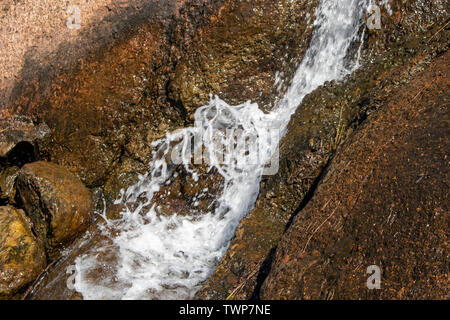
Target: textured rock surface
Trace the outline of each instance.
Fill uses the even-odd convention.
[[[23,211],[8,206],[0,207],[0,299],[10,297],[16,293],[27,284],[32,281],[42,272],[46,265],[46,258],[43,245],[35,238],[29,225],[29,222]]]
[[[241,103],[249,99],[260,103],[265,109],[269,109],[279,94],[274,82],[278,70],[280,79],[289,79],[295,70],[294,66],[302,59],[312,31],[313,11],[318,1],[264,1],[251,2],[245,1],[212,1],[196,4],[187,2],[186,6],[180,9],[178,19],[173,28],[171,56],[177,62],[173,64],[174,69],[164,69],[170,73],[170,78],[164,87],[166,91],[158,91],[167,96],[170,105],[180,111],[182,119],[189,123],[196,108],[208,102],[210,94],[218,94],[231,103]],[[177,126],[161,120],[156,129],[144,131],[140,129],[128,140],[123,149],[123,154],[114,172],[105,183],[105,194],[107,203],[116,198],[119,190],[128,186],[137,180],[137,172],[144,172],[151,157],[150,143],[167,131]],[[186,190],[188,182],[182,182]],[[137,169],[130,171],[130,165]],[[155,81],[167,81],[161,78]],[[144,125],[148,129],[148,121]],[[183,205],[177,202],[175,206]]]
[[[42,153],[46,159],[64,166],[79,176],[88,187],[97,187],[109,182],[110,186],[121,176],[128,176],[120,187],[127,187],[138,176],[129,172],[127,162],[141,162],[139,172],[145,172],[149,158],[149,143],[164,132],[184,125],[193,110],[209,99],[209,93],[216,93],[233,103],[242,102],[248,99],[259,102],[268,109],[277,95],[277,89],[272,90],[276,71],[285,72],[279,77],[289,79],[308,44],[313,19],[312,12],[317,1],[260,1],[256,2],[211,0],[195,1],[153,1],[143,4],[138,1],[128,1],[123,8],[114,6],[106,13],[102,11],[98,17],[105,17],[102,24],[88,23],[49,58],[50,66],[40,61],[45,55],[29,58],[11,95],[11,103],[4,112],[6,116],[17,113],[31,116],[36,123],[46,122],[52,131],[52,142]],[[87,48],[76,45],[76,39],[97,39]],[[106,195],[108,203],[117,196],[117,187],[109,188]],[[82,8],[91,18],[95,8]],[[118,32],[107,33],[115,24]],[[185,84],[193,84],[185,89]]]
[[[28,299],[33,300],[82,300],[82,295],[75,291],[73,287],[75,274],[74,261],[77,257],[87,253],[91,248],[93,242],[103,245],[106,248],[111,245],[111,240],[101,234],[94,223],[89,228],[85,236],[79,239],[70,246],[70,249],[65,252],[60,259],[49,272],[46,276],[42,278],[39,282],[30,292]],[[107,254],[107,249],[102,252],[98,252],[105,263],[105,269],[99,268],[92,271],[93,276],[101,277],[103,272],[116,265],[117,261],[113,259]]]
[[[281,79],[290,81],[296,65],[301,61],[309,43],[314,19],[314,11],[318,1],[296,0],[292,1],[278,0],[257,0],[253,1],[237,0],[227,0],[216,14],[211,17],[210,22],[197,33],[193,40],[193,44],[177,67],[174,79],[170,84],[170,95],[172,99],[181,103],[188,112],[208,102],[210,94],[217,95],[229,103],[238,104],[250,100],[258,103],[264,110],[269,110],[279,95],[275,82],[277,71]]]
[[[5,118],[0,118],[0,205],[10,204],[14,204],[15,191],[14,184],[19,169],[25,164],[36,160],[41,149],[45,149],[50,138],[50,130],[46,124],[35,125],[29,117],[21,116],[9,116]]]
[[[411,82],[392,92],[378,112],[371,116],[363,127],[355,132],[340,149],[310,202],[295,218],[279,245],[268,277],[262,286],[261,298],[267,299],[448,299],[448,224],[448,184],[450,173],[448,169],[449,131],[448,92],[450,88],[449,75],[449,53],[447,52]],[[368,290],[366,286],[367,275],[366,270],[369,265],[378,265],[382,270],[381,290]]]
[[[176,1],[175,11],[169,4],[159,16],[151,13],[148,5],[138,17],[125,16],[130,28],[123,28],[113,40],[81,57],[78,62],[60,70],[39,69],[14,88],[12,107],[6,111],[30,115],[37,124],[44,120],[52,130],[52,141],[40,155],[67,168],[77,174],[88,187],[105,186],[104,195],[108,204],[117,197],[119,190],[133,184],[139,172],[144,172],[151,156],[150,143],[166,132],[189,122],[190,113],[203,102],[195,95],[181,97],[177,84],[184,81],[191,82],[190,75],[202,83],[206,79],[205,73],[210,71],[213,81],[209,81],[199,96],[208,98],[208,93],[222,93],[236,103],[249,99],[261,102],[267,109],[276,97],[276,90],[272,90],[276,71],[286,71],[280,78],[289,78],[289,73],[301,59],[311,33],[312,11],[318,1],[260,1],[254,5],[247,1]],[[164,200],[164,210],[169,212],[180,207],[191,207],[201,188],[180,175],[180,184],[167,189],[177,189],[183,196],[181,202],[167,196],[164,189],[159,196]],[[199,208],[209,207],[212,200],[206,197],[197,204]],[[231,61],[219,69],[215,67],[227,59]],[[211,69],[196,68],[203,63]],[[28,68],[32,67],[34,59],[29,60]],[[212,87],[220,91],[207,92]],[[221,181],[211,177],[216,185]],[[228,86],[227,81],[238,79]],[[203,184],[211,186],[207,178]],[[188,74],[184,71],[196,67]],[[226,51],[228,56],[220,57]]]
[[[262,179],[261,191],[254,210],[241,222],[226,254],[216,270],[196,296],[200,299],[221,299],[230,298],[239,299],[258,298],[261,284],[269,271],[275,250],[292,217],[298,213],[310,199],[315,188],[336,149],[359,123],[380,106],[382,102],[389,97],[391,92],[412,78],[438,55],[447,50],[448,33],[441,31],[447,26],[444,2],[424,3],[420,1],[392,1],[391,5],[392,15],[383,7],[382,12],[383,29],[368,32],[362,57],[366,64],[358,71],[341,84],[331,83],[324,86],[307,96],[291,120],[286,137],[282,139],[280,147],[280,169],[277,175]]]
[[[99,13],[99,17],[103,17],[102,23],[85,24],[72,42],[62,43],[46,62],[46,55],[30,56],[10,96],[11,102],[3,113],[6,117],[11,114],[29,115],[36,123],[46,122],[52,131],[52,142],[45,150],[41,150],[46,159],[64,166],[79,176],[88,187],[102,186],[112,173],[120,175],[120,167],[125,158],[146,159],[147,136],[161,134],[161,123],[169,130],[184,124],[184,113],[167,98],[166,89],[170,74],[178,58],[178,47],[182,47],[199,26],[207,20],[208,12],[216,9],[215,1],[197,1],[190,6],[196,14],[189,15],[189,21],[177,19],[178,12],[185,1],[124,1],[124,7],[114,6]],[[178,24],[191,25],[174,38],[173,28]]]
[[[47,248],[52,248],[68,242],[81,232],[85,230],[92,220],[93,214],[92,201],[90,191],[72,174],[64,168],[54,164],[42,161],[28,164],[21,169],[16,180],[17,195],[20,203],[32,220],[34,230],[40,240],[44,243]]]
[[[445,21],[448,17],[448,1],[444,0],[425,1],[419,0],[388,0],[381,4],[382,1],[377,1],[381,10],[381,28],[370,30],[368,34],[366,60],[371,60],[384,51],[392,47],[392,45],[404,42],[406,39],[410,40],[404,47],[405,50],[413,49],[421,43],[416,36],[432,27]]]
[[[4,202],[5,204],[10,203],[14,203],[15,193],[15,187],[14,189],[15,180],[20,169],[15,166],[11,167],[8,167],[0,171],[0,202]]]
[[[0,36],[4,45],[0,47],[0,109],[8,104],[11,92],[18,83],[36,76],[36,71],[45,71],[50,74],[69,68],[80,58],[88,54],[90,50],[99,48],[117,38],[130,26],[149,17],[154,18],[168,17],[176,13],[178,8],[185,0],[126,0],[118,2],[113,0],[81,1],[77,2],[53,0],[44,0],[34,3],[25,1],[5,0],[0,3]],[[80,28],[68,28],[67,23],[76,22],[69,18],[77,13],[68,11],[73,4],[79,8]]]
[[[11,106],[4,110],[0,104],[0,118],[16,113],[29,115],[33,124],[48,123],[52,134],[50,143],[36,149],[36,144],[26,141],[16,150],[38,152],[37,159],[45,158],[66,167],[90,187],[104,187],[104,195],[109,205],[120,190],[134,183],[139,172],[145,172],[151,157],[150,143],[168,131],[190,123],[193,110],[208,100],[210,93],[217,94],[229,102],[238,103],[249,99],[260,103],[261,107],[268,111],[285,87],[274,88],[276,71],[281,79],[289,80],[308,45],[316,1],[221,0],[187,1],[128,1],[138,6],[108,6],[89,16],[104,19],[102,25],[92,23],[76,39],[90,39],[93,46],[86,47],[72,39],[57,49],[36,57],[30,52],[11,97]],[[264,180],[256,208],[240,225],[228,252],[214,274],[199,294],[199,298],[241,298],[258,297],[261,284],[273,266],[274,252],[293,216],[302,213],[336,150],[354,128],[375,110],[380,109],[393,92],[398,92],[438,55],[447,50],[448,35],[446,1],[391,0],[390,5],[393,14],[389,15],[386,6],[382,8],[382,30],[367,31],[363,59],[368,64],[342,84],[328,84],[307,97],[290,124],[288,136],[282,141],[280,174]],[[181,173],[177,181],[157,194],[164,203],[162,210],[168,212],[190,208],[202,185],[195,185]],[[78,298],[66,285],[66,269],[80,251],[74,250],[65,261],[57,265],[43,281],[36,298]],[[49,248],[58,243],[53,234],[53,217],[39,201],[37,195],[29,191],[27,209],[51,219],[45,223],[32,213],[38,233]],[[285,275],[280,281],[293,282],[292,298],[315,296],[315,289]],[[4,156],[0,156],[0,165],[19,166],[36,158],[24,160],[8,149]],[[268,298],[282,295],[267,284],[263,292]],[[325,297],[333,297],[337,289],[327,281]],[[70,227],[55,232],[64,239]],[[334,271],[325,268],[323,274],[334,279]],[[85,228],[80,219],[73,218],[80,231]],[[300,294],[297,286],[307,287],[310,293]],[[211,198],[199,204],[203,208],[211,205]],[[215,178],[211,176],[202,182],[207,185]],[[285,257],[277,253],[277,265]],[[91,243],[104,240],[92,236]],[[3,176],[14,177],[1,169]],[[91,246],[88,242],[83,244],[83,250]],[[310,260],[293,259],[306,264]],[[286,243],[285,250],[292,249]]]
[[[22,166],[25,163],[31,161],[36,157],[39,147],[42,147],[46,137],[49,135],[50,131],[47,125],[41,124],[36,126],[29,117],[11,116],[6,118],[0,118],[0,165],[4,166],[11,164]]]

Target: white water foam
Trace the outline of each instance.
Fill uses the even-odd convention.
[[[253,207],[259,191],[259,183],[264,170],[264,163],[268,162],[276,151],[280,136],[274,142],[273,127],[284,133],[290,118],[305,96],[327,81],[340,80],[359,66],[352,49],[358,42],[364,12],[370,0],[322,0],[315,14],[314,30],[309,48],[291,83],[289,90],[279,101],[272,112],[265,114],[254,104],[248,102],[238,106],[231,106],[216,96],[209,104],[198,109],[195,114],[195,126],[168,133],[165,138],[154,143],[153,160],[149,174],[140,177],[140,182],[125,191],[117,202],[128,205],[120,221],[107,221],[107,230],[118,230],[109,244],[99,243],[88,253],[76,259],[75,289],[86,299],[183,299],[192,298],[204,280],[208,278],[227,249],[238,223]],[[222,194],[218,195],[216,209],[191,216],[185,212],[168,216],[158,214],[158,206],[151,201],[164,184],[168,183],[174,174],[168,156],[174,152],[174,144],[178,147],[178,152],[183,156],[181,162],[194,179],[198,179],[196,170],[187,156],[192,138],[203,136],[203,144],[210,156],[210,167],[216,169],[224,179]],[[214,155],[218,147],[208,133],[229,128],[239,128],[247,135],[257,139],[257,145],[265,147],[254,161],[240,161],[243,154],[233,153],[233,158],[223,162],[215,161]]]

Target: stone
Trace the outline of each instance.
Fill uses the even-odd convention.
[[[16,182],[17,194],[20,204],[22,204],[26,212],[33,222],[33,227],[38,237],[45,245],[47,249],[54,248],[68,243],[77,235],[86,230],[93,217],[93,207],[90,191],[82,184],[80,180],[66,169],[55,164],[43,161],[28,164],[23,167],[18,174]]]
[[[11,204],[15,202],[14,197],[15,199],[15,187],[14,189],[15,180],[17,176],[19,169],[20,171],[19,167],[14,166],[12,167],[8,167],[6,168],[2,171],[0,171],[0,201],[3,201]]]
[[[270,110],[279,94],[275,83],[277,76],[289,82],[297,65],[301,61],[309,43],[313,28],[314,14],[318,1],[296,0],[292,1],[276,0],[256,0],[251,2],[242,0],[226,0],[217,12],[212,15],[209,22],[199,29],[182,60],[177,66],[175,73],[169,85],[169,97],[180,104],[190,114],[197,108],[209,102],[211,94],[218,95],[227,102],[235,105],[250,100],[258,103],[263,110]],[[286,86],[282,86],[281,91],[285,90]],[[177,30],[184,26],[180,25]]]
[[[280,142],[280,169],[276,175],[263,178],[260,193],[254,209],[240,223],[228,250],[215,271],[196,295],[196,299],[241,299],[258,298],[261,285],[268,273],[278,244],[294,216],[298,214],[309,201],[338,148],[367,117],[381,106],[401,84],[412,79],[426,65],[430,64],[442,52],[448,50],[448,35],[439,31],[444,26],[441,1],[433,3],[434,11],[425,10],[421,1],[407,1],[406,11],[402,11],[403,18],[400,24],[383,9],[382,17],[385,22],[384,29],[377,32],[371,31],[365,40],[367,45],[362,52],[363,67],[340,83],[328,83],[308,95],[292,117],[286,135]],[[399,0],[392,3],[395,12],[401,11]],[[427,28],[425,22],[433,19],[437,22]],[[422,25],[410,23],[418,18]],[[404,50],[405,46],[411,47],[408,51]],[[395,41],[389,37],[395,34]],[[415,46],[407,45],[414,42]]]
[[[392,92],[379,109],[370,116],[339,149],[312,198],[296,216],[278,244],[268,275],[262,285],[260,295],[261,299],[386,299],[448,299],[448,231],[449,219],[448,184],[450,173],[448,168],[449,132],[448,92],[450,88],[449,73],[449,52],[447,51],[421,72]],[[373,266],[377,266],[381,272],[380,290],[370,289],[367,284]]]
[[[31,282],[43,271],[46,266],[46,258],[44,248],[41,242],[36,239],[32,231],[29,220],[23,211],[9,206],[4,206],[0,208],[0,298],[10,298],[25,286]]]
[[[86,186],[93,188],[103,186],[113,173],[120,174],[119,169],[124,157],[134,158],[138,155],[124,155],[125,146],[132,142],[141,145],[149,131],[156,133],[165,125],[169,130],[182,125],[185,119],[182,110],[168,98],[166,91],[170,75],[179,59],[172,51],[172,47],[184,47],[187,39],[208,17],[208,12],[216,9],[215,0],[190,1],[190,6],[202,13],[195,16],[195,21],[184,21],[177,13],[186,4],[184,0],[152,1],[124,1],[124,6],[113,6],[112,10],[100,11],[106,7],[90,3],[80,4],[86,19],[81,30],[69,41],[52,34],[53,45],[50,54],[30,50],[22,70],[10,95],[6,97],[8,114],[27,115],[37,123],[46,122],[52,133],[52,142],[40,151],[46,159],[65,167],[78,176]],[[185,23],[190,25],[174,39],[172,31],[176,25]],[[50,25],[38,23],[48,32]]]
[[[109,44],[81,59],[77,66],[53,77],[31,69],[39,77],[20,83],[12,111],[33,116],[34,121],[45,121],[52,128],[54,143],[44,150],[49,159],[70,169],[89,187],[104,187],[106,202],[116,199],[118,191],[136,182],[138,173],[145,173],[150,157],[150,143],[168,131],[192,123],[194,110],[209,100],[209,93],[218,94],[228,102],[236,104],[249,99],[258,102],[265,111],[270,110],[277,96],[283,93],[307,47],[312,30],[313,14],[317,1],[230,1],[196,1],[177,1],[177,12],[167,9],[161,17],[132,21],[133,26]],[[384,6],[382,12],[383,29],[366,32],[362,55],[363,66],[359,72],[345,80],[344,84],[328,83],[309,96],[293,117],[286,138],[282,141],[280,174],[262,181],[261,194],[254,210],[241,223],[227,253],[214,274],[199,293],[197,298],[257,298],[262,293],[269,297],[280,294],[265,287],[261,292],[261,286],[272,268],[291,259],[276,250],[286,231],[302,213],[328,169],[333,158],[353,132],[395,92],[399,91],[398,84],[406,82],[448,48],[442,21],[446,18],[445,1],[391,0],[392,16]],[[162,202],[161,213],[166,214],[190,209],[197,202],[199,193],[214,180],[214,174],[203,180],[206,186],[200,186],[182,174],[155,196]],[[50,288],[44,287],[39,297],[71,297],[72,293],[61,293],[67,284],[62,263],[45,280],[52,282]],[[320,252],[314,251],[297,266],[307,267],[320,262]],[[199,208],[209,208],[215,193],[198,203]],[[273,85],[277,75],[287,82],[276,91]],[[117,219],[121,209],[118,205],[112,212]],[[97,241],[94,236],[85,246],[93,246]],[[281,281],[291,281],[296,287],[295,279],[286,277]],[[220,190],[220,181],[216,181],[215,190]],[[52,79],[46,89],[45,79]],[[344,240],[342,247],[346,248],[348,241]],[[423,173],[420,182],[428,176]]]

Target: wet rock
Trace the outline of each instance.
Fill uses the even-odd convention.
[[[12,165],[21,166],[28,162],[35,161],[40,146],[42,148],[46,138],[49,136],[50,130],[46,124],[42,123],[36,126],[30,118],[21,116],[11,116],[4,118],[0,118],[0,166]]]
[[[279,244],[268,276],[261,289],[261,298],[266,299],[443,299],[448,297],[448,233],[448,192],[447,183],[449,179],[448,160],[448,125],[449,55],[448,50],[424,70],[392,92],[379,109],[342,145],[311,200],[297,215]],[[381,290],[371,290],[367,289],[367,267],[375,265],[381,269]]]
[[[64,251],[61,257],[58,261],[39,282],[31,291],[27,299],[34,300],[83,300],[82,295],[75,290],[74,285],[76,274],[75,262],[76,258],[91,251],[94,243],[97,248],[103,248],[98,250],[98,258],[104,262],[104,268],[100,268],[92,270],[92,277],[100,278],[111,275],[108,271],[118,263],[114,256],[110,254],[108,250],[112,246],[111,239],[101,233],[98,227],[102,224],[100,222],[91,225],[85,235],[73,243],[68,249]]]
[[[103,196],[105,201],[108,208],[113,207],[113,202],[118,199],[121,191],[122,190],[126,191],[128,187],[135,184],[139,179],[139,174],[145,174],[148,170],[148,166],[141,163],[141,162],[129,158],[125,158],[115,171],[106,182],[103,188]],[[109,209],[106,210],[108,213]]]
[[[185,7],[180,10],[175,23],[152,15],[151,21],[133,20],[133,28],[124,32],[112,43],[80,60],[77,66],[55,77],[41,76],[24,83],[18,88],[14,112],[32,115],[38,124],[42,120],[48,123],[53,133],[53,143],[43,150],[51,160],[70,169],[90,187],[98,187],[106,184],[105,193],[108,199],[115,199],[117,191],[137,181],[133,166],[144,172],[149,155],[148,136],[156,137],[163,131],[184,125],[194,109],[207,101],[210,93],[216,93],[230,102],[237,103],[249,99],[259,102],[267,111],[278,94],[273,85],[276,71],[284,71],[280,78],[290,79],[307,46],[314,18],[311,14],[317,1],[261,1],[254,4],[247,1],[187,1]],[[441,36],[435,26],[427,26],[439,12],[435,4],[442,5],[444,1],[395,1],[395,10],[403,13],[390,16],[383,8],[383,19],[387,19],[383,31],[369,31],[364,55],[369,62],[382,51],[402,42],[407,36],[414,35],[404,46],[406,50],[393,52],[400,58],[387,58],[385,65],[378,60],[378,69],[363,69],[366,75],[355,80],[362,79],[362,91],[355,85],[344,88],[331,84],[319,90],[295,117],[296,124],[290,126],[291,135],[282,146],[286,152],[282,162],[282,175],[263,181],[262,194],[255,210],[241,225],[229,252],[223,261],[229,261],[217,269],[226,271],[218,279],[223,282],[213,290],[220,291],[220,297],[226,297],[244,281],[244,290],[235,293],[234,297],[247,297],[258,291],[259,279],[270,270],[271,255],[291,218],[299,209],[336,149],[350,132],[348,128],[368,115],[366,99],[372,102],[371,106],[375,109],[379,106],[378,100],[390,95],[389,81],[403,81],[404,74],[397,77],[387,77],[390,67],[400,68],[429,40],[429,52],[436,54],[435,43]],[[198,192],[189,188],[191,181],[185,181],[185,186],[174,184],[174,188],[188,196],[181,202],[165,198],[167,206],[163,210],[172,212],[191,204]],[[370,93],[372,89],[381,84],[387,89],[372,99]],[[426,39],[414,37],[418,31],[429,31]],[[49,86],[43,89],[44,78],[52,79]],[[404,72],[416,72],[413,67]],[[332,100],[341,97],[339,103]],[[373,70],[377,73],[370,79]],[[58,287],[65,286],[65,280]]]
[[[23,211],[9,206],[0,207],[0,299],[11,297],[26,285],[34,280],[44,269],[46,265],[46,258],[44,248],[41,242],[36,239],[31,229],[29,220]]]
[[[150,210],[154,206],[157,213],[164,216],[179,215],[201,215],[215,210],[217,203],[216,199],[221,193],[223,186],[224,178],[214,169],[210,169],[206,166],[197,166],[194,168],[195,172],[195,178],[181,165],[173,165],[171,172],[171,178],[154,193],[152,200],[143,207],[142,211]],[[108,218],[119,219],[121,215],[127,208],[131,211],[134,211],[136,207],[147,202],[147,197],[143,194],[133,202],[124,203],[124,201],[107,206],[106,215]],[[137,173],[133,172],[129,177],[138,180]],[[141,190],[135,189],[134,194]],[[123,185],[120,181],[117,186]]]
[[[318,1],[261,1],[251,5],[245,1],[174,1],[163,4],[156,1],[148,1],[137,14],[133,5],[124,9],[116,8],[107,15],[109,20],[104,30],[90,25],[78,36],[89,38],[99,33],[99,40],[86,48],[62,49],[51,56],[51,65],[47,68],[39,61],[40,57],[30,57],[22,71],[21,80],[11,93],[11,104],[5,112],[30,116],[37,123],[46,122],[52,133],[52,142],[39,150],[49,160],[67,168],[78,176],[89,187],[100,187],[128,174],[127,168],[121,164],[129,159],[148,164],[148,138],[154,139],[166,131],[183,126],[189,119],[189,113],[208,99],[210,93],[222,93],[235,102],[250,99],[270,106],[275,96],[272,91],[276,71],[285,71],[285,79],[301,59],[311,33],[312,11]],[[178,84],[191,83],[201,89],[202,100],[191,94],[191,88],[183,89]],[[114,24],[119,24],[117,35],[112,40],[106,30]],[[116,198],[119,194],[111,194],[108,198]]]
[[[170,53],[172,42],[172,24],[177,23],[173,16],[177,11],[176,5],[180,1],[148,1],[139,9],[132,7],[109,14],[111,20],[108,26],[119,21],[120,27],[116,37],[112,39],[106,36],[101,28],[93,27],[87,29],[84,36],[88,37],[98,32],[106,37],[81,50],[74,50],[81,53],[75,60],[70,54],[71,50],[60,50],[61,60],[72,63],[60,70],[51,68],[39,68],[40,63],[29,61],[36,70],[28,75],[13,91],[10,113],[30,116],[37,121],[46,121],[53,134],[53,140],[44,151],[47,155],[49,160],[65,167],[76,174],[89,187],[98,187],[103,185],[120,164],[125,145],[135,138],[144,139],[145,135],[139,133],[157,130],[161,123],[165,124],[169,129],[184,124],[183,116],[179,109],[168,101],[166,93],[167,82],[176,62]]]
[[[223,188],[224,178],[214,169],[209,170],[208,166],[203,165],[195,167],[196,177],[194,178],[191,174],[187,172],[183,166],[178,166],[174,171],[172,179],[155,194],[153,201],[159,205],[158,209],[161,214],[168,215],[176,214],[179,215],[200,215],[209,212],[214,212],[217,205],[216,199],[220,196]]]
[[[293,116],[288,128],[288,133],[280,142],[280,168],[277,174],[263,179],[256,207],[240,224],[227,252],[214,273],[206,282],[195,298],[202,299],[223,299],[228,298],[241,299],[258,298],[261,284],[270,270],[275,250],[286,229],[290,225],[292,217],[299,213],[311,198],[329,163],[338,148],[358,125],[381,106],[382,102],[391,97],[392,91],[413,78],[439,55],[448,49],[448,35],[439,31],[446,25],[442,16],[436,8],[436,12],[426,10],[427,18],[422,16],[421,21],[430,21],[429,17],[435,15],[436,23],[431,26],[408,24],[412,33],[405,32],[402,25],[389,24],[390,33],[398,35],[395,41],[389,39],[385,33],[370,32],[363,53],[363,59],[367,63],[342,83],[328,83],[306,97]],[[411,19],[420,12],[412,10],[402,13],[404,19]],[[390,49],[384,51],[377,47],[381,42],[384,49]],[[384,9],[383,22],[385,17],[390,15]],[[432,6],[439,6],[441,2],[436,2]],[[413,7],[422,5],[417,1]]]
[[[266,272],[270,261],[272,252],[280,240],[292,214],[295,210],[314,182],[316,176],[319,176],[330,155],[322,150],[314,154],[308,151],[304,152],[298,150],[290,155],[290,159],[298,157],[294,163],[302,165],[299,170],[281,173],[275,177],[268,178],[262,183],[260,195],[255,208],[240,223],[230,244],[229,248],[213,274],[206,282],[196,296],[197,299],[247,299],[254,298],[259,284],[258,277]]]
[[[14,184],[18,171],[24,164],[38,160],[40,150],[45,148],[51,139],[50,130],[47,125],[43,123],[36,126],[29,117],[21,116],[12,116],[2,117],[0,114],[0,204],[14,204],[15,191]]]
[[[209,23],[198,30],[185,56],[176,68],[175,75],[169,86],[170,98],[182,105],[189,113],[208,102],[211,94],[218,95],[227,102],[237,104],[250,100],[258,103],[266,110],[270,110],[279,94],[275,83],[277,74],[283,80],[290,80],[297,64],[301,61],[310,39],[314,17],[314,10],[318,2],[301,0],[289,1],[258,0],[250,2],[249,1],[225,1],[218,11],[210,19]]]
[[[366,41],[366,47],[367,51],[364,58],[365,61],[373,61],[378,55],[396,44],[403,43],[404,50],[414,49],[421,43],[417,41],[417,35],[438,25],[442,25],[448,18],[448,4],[446,0],[425,1],[417,0],[391,0],[384,3],[378,2],[381,13],[381,28],[368,30]],[[428,35],[427,41],[433,37],[435,33]]]
[[[18,201],[24,208],[33,223],[33,228],[38,237],[52,253],[53,248],[66,244],[81,232],[85,231],[87,227],[92,221],[93,211],[92,201],[90,191],[72,174],[66,169],[55,164],[47,162],[35,162],[24,166],[20,171],[17,177],[16,184]]]
[[[45,121],[53,132],[53,140],[43,152],[47,155],[46,159],[63,166],[76,174],[89,188],[102,187],[113,174],[121,174],[120,169],[125,150],[131,143],[140,146],[144,143],[148,132],[158,135],[162,128],[173,129],[184,125],[186,115],[182,108],[167,96],[168,82],[185,50],[198,28],[207,22],[211,13],[217,10],[222,1],[210,0],[194,0],[146,1],[126,1],[120,6],[114,6],[106,11],[90,12],[98,6],[86,4],[91,24],[86,23],[72,41],[62,44],[45,63],[41,61],[46,55],[30,53],[19,79],[10,96],[11,101],[6,112],[30,116],[36,122]],[[146,154],[133,154],[127,158],[145,158]],[[189,13],[184,15],[178,14],[185,6]],[[183,25],[178,32],[174,31],[177,25]],[[98,17],[103,17],[100,23],[94,23]],[[145,150],[138,148],[137,152]]]
[[[15,187],[14,189],[15,180],[20,169],[18,167],[12,166],[14,167],[9,167],[5,168],[3,171],[0,171],[0,202],[10,203],[11,204],[15,202],[14,200],[15,196]]]

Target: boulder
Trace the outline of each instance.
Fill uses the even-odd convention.
[[[215,271],[195,297],[199,299],[241,299],[258,298],[260,288],[270,269],[274,253],[281,238],[292,221],[293,217],[301,211],[311,198],[336,151],[351,133],[356,128],[387,99],[406,82],[414,78],[419,72],[439,55],[448,49],[448,36],[442,31],[446,24],[442,1],[425,4],[420,1],[393,1],[390,8],[394,14],[389,14],[386,7],[382,7],[382,20],[384,24],[382,29],[368,32],[366,37],[362,58],[363,66],[356,72],[340,83],[327,83],[306,97],[291,119],[286,136],[280,141],[280,169],[276,175],[264,177],[261,183],[261,190],[255,207],[239,225],[228,250]],[[411,22],[416,20],[420,21],[419,25]],[[432,10],[426,6],[433,6]]]
[[[78,176],[87,187],[94,188],[110,184],[107,197],[108,204],[118,196],[117,189],[110,186],[120,177],[128,176],[122,187],[128,187],[136,177],[128,173],[127,162],[140,161],[139,173],[146,172],[149,156],[148,143],[168,130],[173,130],[188,123],[193,111],[209,100],[209,94],[219,94],[232,104],[250,99],[261,103],[262,107],[269,109],[278,95],[277,90],[273,89],[277,70],[280,78],[290,79],[306,48],[312,31],[313,11],[318,1],[276,1],[260,0],[251,4],[247,1],[190,0],[153,1],[129,0],[120,7],[110,7],[106,12],[92,4],[81,4],[85,24],[67,44],[56,49],[60,37],[50,36],[55,42],[45,54],[38,50],[29,53],[17,82],[8,98],[6,113],[30,116],[35,123],[47,123],[52,133],[52,143],[39,150],[48,160],[67,168]],[[49,26],[45,24],[42,29],[49,34]],[[6,9],[4,17],[9,18],[10,12]],[[101,26],[95,22],[103,18]]]
[[[41,242],[36,239],[30,226],[30,222],[23,211],[9,206],[0,207],[0,298],[10,298],[26,285],[34,280],[44,269],[46,265],[46,258],[44,248]]]
[[[447,51],[424,70],[392,92],[382,105],[340,148],[310,201],[296,216],[277,247],[268,276],[262,285],[260,297],[265,299],[448,299],[448,231],[449,219],[448,184],[450,173],[448,169],[449,131],[448,93],[450,88],[449,73],[449,52]],[[376,284],[371,277],[376,269],[380,270],[378,291],[371,285]]]
[[[26,212],[33,222],[33,228],[39,238],[45,245],[47,249],[51,249],[69,242],[77,235],[85,230],[92,220],[93,216],[93,206],[90,191],[82,184],[80,180],[66,169],[62,167],[52,163],[41,161],[28,164],[23,167],[18,174],[16,182],[17,196],[19,203],[24,207]]]
[[[33,115],[34,119],[46,121],[52,129],[54,142],[45,150],[51,160],[70,169],[90,187],[104,186],[108,203],[116,198],[118,191],[137,181],[136,171],[145,172],[150,157],[149,144],[164,132],[190,123],[192,112],[208,100],[210,93],[218,94],[230,103],[239,103],[249,99],[260,103],[262,108],[269,110],[277,97],[285,90],[287,82],[275,89],[275,79],[289,80],[308,45],[314,19],[313,12],[318,1],[212,1],[176,1],[177,12],[170,9],[157,16],[145,10],[148,19],[132,19],[131,28],[124,31],[112,42],[82,58],[77,66],[54,77],[41,76],[23,83],[16,90],[17,98],[12,109],[16,112]],[[444,49],[440,43],[444,0],[430,2],[394,0],[392,6],[395,14],[389,15],[386,6],[382,8],[384,29],[366,33],[363,62],[375,64],[364,68],[344,85],[328,84],[306,99],[291,123],[288,136],[283,140],[280,174],[264,180],[256,208],[240,225],[229,250],[216,271],[199,294],[198,298],[246,298],[259,295],[259,288],[270,270],[275,250],[286,229],[310,199],[338,147],[352,131],[401,82],[406,81]],[[165,188],[157,195],[164,203],[162,210],[168,213],[190,207],[200,190],[191,189],[192,181],[181,176],[174,184]],[[66,276],[57,276],[59,266],[48,276],[52,289],[44,288],[41,296],[58,297],[57,289],[65,290]],[[40,234],[46,235],[52,224],[40,223],[44,226]],[[51,78],[50,85],[43,89],[45,78]],[[85,243],[88,248],[97,243],[94,239]],[[211,199],[207,199],[199,206],[208,207]],[[378,58],[381,52],[397,48]],[[378,85],[381,90],[372,92]],[[34,201],[36,209],[41,205]]]
[[[21,116],[10,116],[4,117],[0,113],[0,204],[14,204],[15,190],[14,186],[16,177],[19,170],[24,164],[35,161],[39,156],[39,150],[44,149],[49,142],[51,137],[50,130],[44,122],[36,126],[29,117]]]

